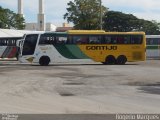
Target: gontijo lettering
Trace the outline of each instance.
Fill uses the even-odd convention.
[[[86,46],[86,50],[117,50],[117,46]]]

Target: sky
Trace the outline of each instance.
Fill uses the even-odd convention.
[[[138,17],[138,18],[142,18],[148,20],[155,20],[158,22],[160,22],[160,0],[102,0],[102,4],[110,10],[118,11],[129,14],[132,14]],[[62,26],[62,23],[67,22],[67,21],[63,19],[63,15],[66,13],[67,3],[72,0],[44,0],[45,6],[45,12],[46,22],[49,22],[54,24],[58,26]],[[23,0],[24,2],[24,14],[26,22],[30,23],[33,22],[37,22],[38,5],[38,1],[40,0]],[[19,0],[0,0],[0,6],[4,7],[2,8],[7,8],[17,13],[17,1]]]

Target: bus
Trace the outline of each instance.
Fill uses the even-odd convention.
[[[146,45],[147,43],[146,57],[150,59],[150,58],[155,59],[160,59],[160,35],[146,35]]]
[[[18,39],[22,39],[22,37],[1,37],[0,40],[0,58],[16,58],[18,54],[17,51],[18,50],[17,47],[16,43]]]
[[[147,58],[145,54],[146,50],[146,42],[145,33],[143,32],[107,32],[100,30],[101,31],[95,30],[70,30],[66,32],[52,32],[36,34],[27,34],[24,40],[19,57],[20,62],[26,63],[33,63],[31,64],[37,63],[43,66],[47,66],[51,63],[59,63],[57,62],[66,63],[71,63],[75,62],[79,63],[82,61],[91,61],[100,62],[104,64],[125,64],[126,62],[143,61]]]

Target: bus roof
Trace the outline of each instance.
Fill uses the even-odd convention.
[[[119,35],[124,35],[122,34],[129,35],[145,35],[145,32],[105,32],[104,34]]]
[[[146,38],[160,38],[160,35],[146,35]]]
[[[114,34],[112,35],[119,34],[127,34],[125,35],[129,34],[127,35],[132,34],[136,34],[134,35],[138,34],[142,34],[145,35],[145,32],[106,32],[102,30],[70,30],[66,32],[69,34]]]
[[[103,35],[145,35],[145,32],[106,32],[102,30],[70,30],[66,32],[35,32],[27,34],[25,35],[38,34],[44,34],[59,35],[67,35],[68,34],[73,35],[71,34],[76,35],[86,35],[84,34],[89,35],[89,34],[92,35],[100,35],[98,34]]]
[[[101,30],[70,30],[66,32],[69,34],[98,34],[105,33],[105,31]]]
[[[68,34],[65,32],[46,32],[43,34]]]

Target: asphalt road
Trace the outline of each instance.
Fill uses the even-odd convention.
[[[0,61],[0,113],[8,113],[47,114],[96,114],[125,113],[160,113],[160,60],[148,60],[144,62],[128,63],[125,65],[103,65],[95,63],[91,64],[56,64],[45,67],[41,66],[34,65],[22,64],[16,61]]]

